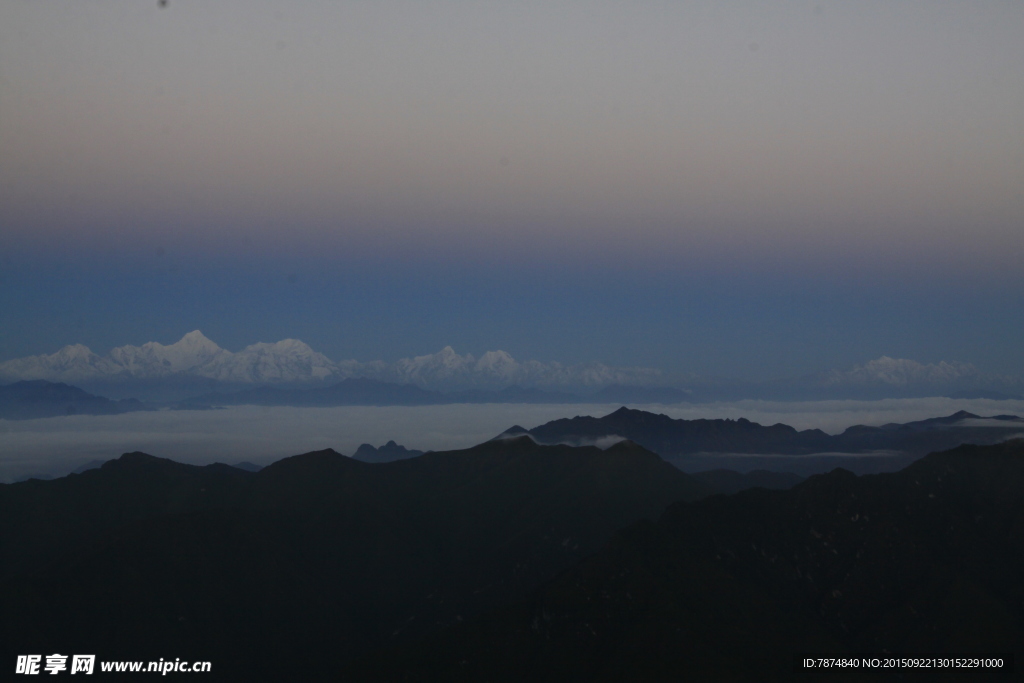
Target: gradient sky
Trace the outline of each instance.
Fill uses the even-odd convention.
[[[232,351],[252,342],[298,337],[334,359],[391,360],[452,345],[462,353],[504,348],[518,358],[653,366],[678,371],[765,378],[851,365],[880,356],[973,362],[985,371],[1024,374],[1024,4],[1013,2],[292,2],[38,2],[0,3],[0,361],[82,342],[102,353],[121,343],[171,342],[196,327]]]

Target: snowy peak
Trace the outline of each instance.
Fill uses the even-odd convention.
[[[469,375],[475,359],[470,353],[462,357],[450,346],[446,346],[438,353],[399,360],[391,367],[389,373],[395,381],[423,386],[438,386],[449,388],[462,385]]]
[[[334,363],[299,340],[289,339],[271,344],[261,343],[252,345],[235,354],[220,347],[196,329],[169,345],[149,341],[141,346],[127,345],[115,348],[105,357],[100,357],[83,345],[67,346],[54,354],[17,359],[0,364],[0,379],[13,381],[25,379],[78,382],[96,380],[158,379],[179,376],[200,377],[232,382],[250,383],[301,382],[321,381],[342,374]]]
[[[11,381],[22,380],[57,380],[80,381],[118,372],[118,368],[107,360],[94,353],[87,347],[81,344],[67,345],[51,355],[40,355],[11,360],[0,364],[0,378]]]
[[[832,371],[824,375],[824,384],[829,385],[885,385],[893,387],[905,388],[915,385],[950,385],[965,381],[979,379],[980,372],[971,364],[941,361],[933,364],[923,364],[913,360],[891,358],[886,355],[845,372],[841,371]]]
[[[399,360],[392,366],[391,373],[394,381],[416,384],[423,387],[453,389],[506,387],[528,381],[521,365],[509,354],[503,351],[488,351],[477,360],[472,354],[460,355],[451,346],[447,346],[434,354]]]
[[[504,350],[487,351],[477,358],[472,353],[460,354],[450,345],[435,353],[401,359],[394,362],[344,360],[337,363],[298,339],[254,343],[235,353],[224,349],[195,329],[169,345],[156,342],[118,347],[101,357],[82,344],[67,345],[53,354],[24,357],[0,363],[0,384],[31,379],[82,385],[141,380],[197,379],[235,384],[325,384],[355,377],[415,386],[436,391],[500,391],[511,387],[559,391],[593,391],[608,387],[667,387],[680,381],[656,369],[637,367],[616,367],[597,362],[572,365],[534,360],[520,361]],[[969,363],[950,362],[922,363],[912,360],[883,356],[845,370],[834,370],[778,382],[784,391],[857,396],[951,395],[950,391],[981,390],[1020,392],[1021,379],[984,374]]]
[[[505,377],[515,373],[519,369],[519,365],[512,356],[504,351],[499,350],[497,351],[489,351],[482,355],[475,365],[475,371],[492,375],[499,377]]]
[[[197,374],[219,380],[252,383],[303,382],[324,380],[340,373],[338,366],[303,342],[293,339],[287,339],[274,343],[259,343],[251,345],[221,362],[209,364],[198,370]]]
[[[452,346],[446,346],[436,353],[401,359],[393,363],[380,361],[362,362],[351,360],[334,362],[298,339],[287,339],[273,343],[259,342],[234,353],[220,347],[196,329],[170,345],[155,342],[117,347],[102,358],[83,345],[68,346],[49,356],[36,356],[0,363],[0,381],[35,379],[66,382],[156,380],[178,377],[200,378],[231,383],[254,384],[275,384],[336,382],[348,378],[366,378],[439,390],[499,390],[514,386],[553,389],[600,387],[608,384],[639,385],[649,383],[664,384],[664,377],[660,371],[641,368],[613,368],[597,363],[569,366],[555,362],[519,361],[504,350],[488,351],[478,358],[471,354],[460,355]]]
[[[140,347],[129,345],[113,349],[110,353],[110,358],[125,369],[132,377],[143,378],[156,378],[186,372],[207,364],[219,357],[230,356],[230,352],[226,351],[204,336],[199,330],[187,334],[174,344],[164,346],[158,342],[147,342]]]
[[[87,347],[81,344],[67,345],[51,356],[35,356],[56,368],[66,371],[82,371],[95,369],[97,365],[101,362],[101,358]]]
[[[84,361],[88,362],[99,357],[87,347],[81,344],[67,345],[61,349],[50,357],[59,359],[63,362],[67,362]]]
[[[426,356],[421,356],[414,359],[414,362],[420,362],[421,366],[437,369],[446,369],[454,371],[459,371],[464,369],[475,361],[471,353],[461,357],[451,346],[446,346],[439,352],[435,354]]]
[[[183,336],[180,340],[169,347],[167,347],[181,349],[184,353],[185,349],[198,354],[213,354],[223,350],[214,342],[208,338],[199,330],[195,330]]]
[[[565,366],[557,362],[543,362],[532,360],[519,362],[510,354],[501,350],[485,352],[478,360],[472,354],[460,355],[449,346],[434,354],[399,360],[378,377],[387,381],[415,384],[424,388],[444,390],[494,390],[517,386],[529,388],[552,388],[556,389],[601,387],[610,384],[634,385],[664,384],[665,376],[661,371],[647,368],[612,368],[599,363]]]

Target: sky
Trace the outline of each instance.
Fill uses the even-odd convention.
[[[658,367],[669,371],[763,379],[849,366],[880,356],[970,362],[987,372],[1024,375],[1024,115],[1024,4],[1009,1],[805,2],[237,2],[14,2],[0,3],[0,361],[83,342],[101,354],[121,344],[170,343],[196,328],[231,351],[255,342],[297,337],[333,359],[392,360],[453,346],[460,353],[503,349],[520,359]]]

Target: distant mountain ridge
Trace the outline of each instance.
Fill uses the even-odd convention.
[[[788,425],[778,424],[766,427],[742,418],[735,420],[708,419],[688,420],[677,420],[664,415],[623,407],[601,418],[586,416],[559,419],[528,430],[529,434],[540,443],[566,443],[577,445],[612,436],[626,438],[664,455],[676,455],[699,452],[778,453],[810,453],[823,451],[831,439],[825,432],[816,429],[799,432]]]
[[[919,384],[949,384],[965,379],[977,379],[981,374],[971,363],[950,362],[942,361],[936,364],[923,364],[909,359],[897,359],[884,356],[846,371],[832,371],[818,375],[823,384],[882,384],[903,387]]]
[[[111,415],[154,409],[136,400],[126,399],[116,401],[91,394],[79,388],[61,383],[53,383],[41,380],[18,381],[9,385],[0,385],[0,418],[16,420],[75,415]]]
[[[460,355],[449,346],[434,354],[402,359],[390,364],[379,361],[361,362],[353,360],[335,362],[296,339],[250,345],[237,352],[227,351],[195,329],[170,346],[152,342],[137,346],[129,345],[115,348],[106,356],[100,356],[81,344],[66,346],[53,354],[32,356],[0,363],[0,381],[44,380],[79,384],[193,379],[234,385],[259,384],[319,384],[361,378],[446,391],[495,390],[513,388],[597,388],[612,385],[664,384],[665,377],[661,371],[647,368],[617,368],[598,363],[566,365],[557,362],[517,361],[505,351],[490,351],[477,358],[470,354]]]
[[[109,396],[119,392],[108,389],[128,384],[173,393],[178,399],[210,391],[265,385],[318,386],[351,378],[412,385],[426,390],[467,394],[503,391],[512,393],[492,396],[498,402],[563,402],[670,403],[747,398],[770,398],[790,400],[935,396],[972,396],[1021,399],[1024,385],[1019,378],[984,374],[971,364],[945,361],[927,364],[884,356],[850,368],[770,381],[747,381],[707,378],[642,367],[615,367],[596,362],[567,365],[557,362],[519,361],[503,350],[489,351],[477,358],[472,354],[461,355],[448,345],[436,353],[401,359],[396,362],[343,360],[335,362],[298,339],[252,344],[236,352],[227,351],[195,329],[171,345],[155,342],[117,347],[102,357],[80,344],[66,346],[52,354],[27,357],[0,362],[0,382],[44,380],[74,384]],[[530,393],[548,391],[548,396]]]
[[[392,462],[417,457],[423,455],[423,451],[408,448],[398,444],[394,440],[390,440],[386,444],[378,448],[366,443],[360,445],[352,456],[353,459],[370,463],[377,463]]]
[[[853,460],[846,457],[844,467],[899,469],[927,453],[955,447],[963,443],[994,444],[1024,433],[1024,419],[1010,414],[986,418],[962,410],[949,416],[901,424],[888,424],[880,427],[856,425],[835,436],[816,429],[799,431],[784,423],[766,426],[744,419],[674,419],[664,415],[623,407],[603,417],[580,416],[555,420],[528,430],[516,425],[497,437],[528,435],[541,444],[593,445],[626,438],[656,453],[686,471],[725,467],[742,471],[744,462],[750,466],[796,472],[805,475],[839,466],[844,461],[844,454],[859,454],[872,456]],[[765,456],[758,459],[746,457],[751,455]]]
[[[273,344],[259,343],[251,345],[236,353],[224,350],[196,329],[169,346],[151,342],[138,346],[129,345],[115,348],[105,357],[99,356],[83,345],[68,346],[51,355],[42,355],[13,360],[0,364],[0,377],[79,382],[91,380],[159,379],[179,375],[185,375],[227,382],[252,383],[308,382],[322,380],[338,373],[338,366],[299,340],[287,339]]]

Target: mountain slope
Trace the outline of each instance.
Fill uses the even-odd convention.
[[[377,646],[405,640],[520,597],[603,545],[617,528],[641,518],[655,518],[672,501],[703,496],[705,488],[652,454],[628,442],[606,450],[539,445],[525,438],[488,443],[469,450],[426,454],[410,460],[369,465],[326,450],[285,459],[254,473],[227,466],[191,467],[135,453],[61,480],[0,486],[0,546],[8,589],[0,599],[0,640],[9,652],[86,651],[138,659],[168,655],[210,660],[230,679],[318,679],[335,673],[339,661]],[[331,651],[329,660],[309,655]]]
[[[819,430],[798,431],[785,424],[765,426],[743,419],[710,419],[686,420],[624,407],[601,418],[587,416],[556,420],[528,430],[529,434],[541,443],[591,444],[614,436],[627,438],[684,467],[698,455],[711,453],[772,455],[851,454],[889,451],[917,458],[929,452],[951,448],[964,443],[992,444],[1019,434],[1024,428],[1024,419],[1010,415],[984,418],[962,411],[949,416],[904,424],[891,424],[880,427],[854,426],[837,435],[829,435]]]
[[[370,463],[380,463],[397,461],[420,456],[424,452],[413,449],[408,449],[392,440],[378,448],[374,448],[371,444],[362,443],[353,455],[353,459]]]
[[[183,372],[194,371],[205,366],[218,365],[234,355],[223,349],[207,338],[200,331],[196,330],[185,335],[177,342],[166,346],[157,342],[148,342],[139,347],[128,345],[113,349],[110,353],[111,359],[133,377],[142,378],[160,377]]]
[[[556,420],[529,430],[529,434],[542,443],[586,443],[610,436],[625,437],[664,456],[671,456],[706,452],[762,453],[811,453],[827,450],[831,437],[819,430],[807,430],[800,432],[789,426],[780,424],[765,427],[742,418],[738,420],[676,420],[665,415],[623,408],[601,418],[587,416]]]
[[[1011,653],[1018,663],[1024,652],[1024,529],[1024,501],[1024,440],[992,446],[968,446],[928,456],[899,473],[859,477],[842,470],[814,477],[788,491],[759,490],[671,506],[657,523],[642,522],[620,533],[608,548],[543,586],[528,600],[363,662],[349,671],[348,681],[373,672],[377,680],[606,681],[720,680],[753,681],[793,680],[794,653]],[[907,680],[1007,680],[1007,675],[930,669],[921,676],[902,671]],[[868,671],[842,671],[841,680],[875,680]],[[893,680],[884,670],[878,679]]]
[[[130,399],[115,401],[88,393],[81,389],[61,383],[54,383],[41,380],[19,381],[10,385],[0,385],[0,419],[28,419],[80,414],[93,415],[110,415],[151,409],[138,401]]]

